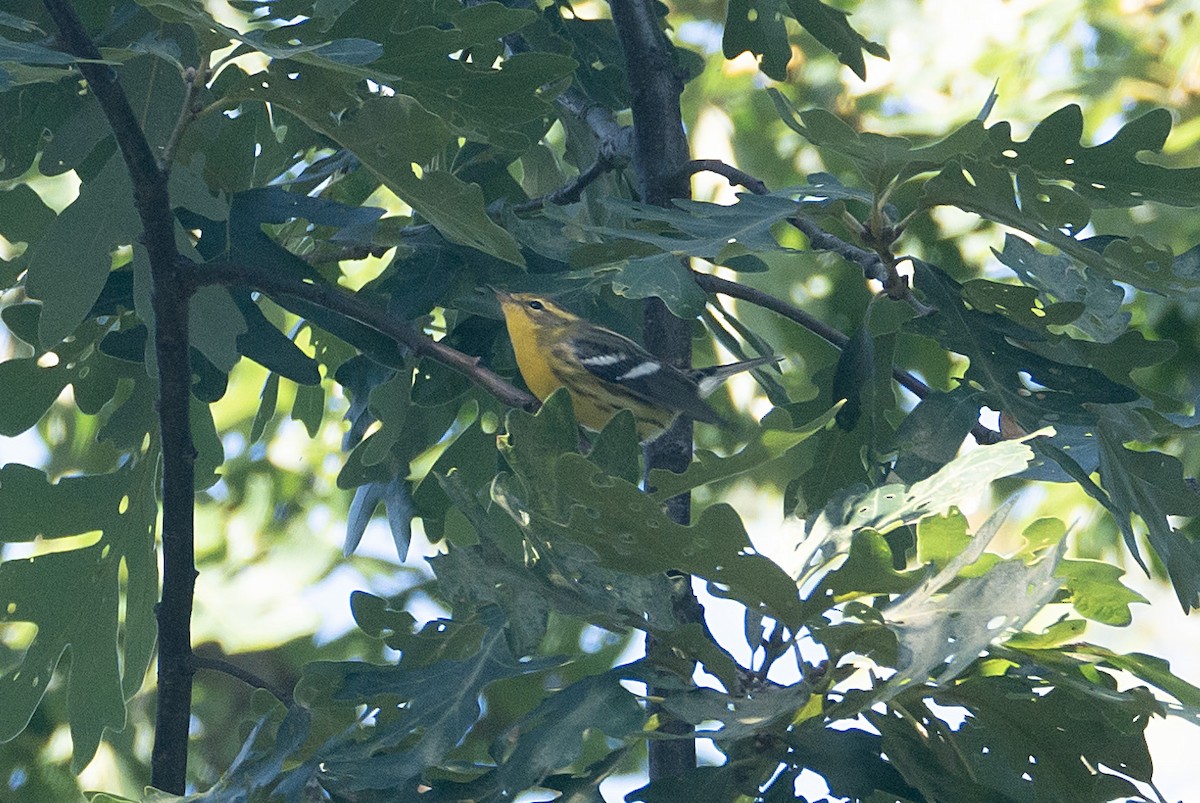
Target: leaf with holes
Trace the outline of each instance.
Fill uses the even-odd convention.
[[[1006,316],[982,312],[966,304],[962,286],[936,267],[914,259],[915,273],[914,284],[937,311],[933,314],[914,319],[907,324],[908,330],[934,339],[944,348],[966,356],[971,361],[963,379],[981,390],[980,401],[1011,416],[1028,432],[1046,423],[1088,424],[1094,420],[1094,414],[1084,407],[1088,404],[1112,404],[1133,401],[1138,395],[1132,388],[1116,382],[1094,368],[1044,356],[1042,347],[1048,346],[1062,351],[1076,343],[1069,338],[1037,332],[1021,325]]]

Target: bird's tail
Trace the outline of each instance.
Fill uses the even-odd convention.
[[[705,397],[712,393],[720,384],[733,375],[763,365],[778,362],[784,358],[780,355],[770,355],[728,364],[699,369],[694,369],[690,372],[693,379],[697,384],[701,397]]]

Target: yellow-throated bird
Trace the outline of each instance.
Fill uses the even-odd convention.
[[[597,432],[621,409],[629,409],[635,417],[639,439],[649,441],[661,434],[682,413],[696,420],[720,425],[723,421],[703,398],[732,375],[782,358],[769,356],[714,367],[685,371],[662,363],[641,346],[621,334],[594,324],[561,308],[543,296],[494,290],[499,299],[521,375],[534,395],[543,400],[560,387],[568,388],[578,423]]]

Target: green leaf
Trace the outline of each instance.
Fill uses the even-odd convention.
[[[124,697],[140,687],[155,641],[152,609],[157,593],[157,574],[153,554],[154,521],[157,511],[147,478],[154,475],[140,467],[111,474],[73,477],[51,486],[41,472],[14,463],[0,469],[0,534],[5,541],[101,532],[100,542],[83,548],[0,563],[0,622],[30,622],[38,628],[17,669],[0,676],[0,741],[9,741],[25,728],[46,691],[63,656],[70,650],[70,673],[66,682],[73,751],[72,771],[77,772],[92,759],[105,729],[120,731],[125,723]],[[118,633],[119,581],[122,559],[129,569],[122,673]],[[155,465],[151,458],[140,465]]]
[[[13,437],[36,425],[72,379],[73,372],[62,366],[40,367],[36,358],[19,358],[0,363],[0,387],[9,388],[5,402],[0,408],[0,435]]]
[[[220,476],[217,472],[224,462],[224,448],[216,428],[210,406],[194,396],[190,396],[190,415],[192,440],[196,451],[194,465],[196,490],[202,490],[211,486],[219,480]]]
[[[895,435],[895,445],[898,455],[892,470],[907,483],[924,479],[955,458],[965,438],[979,419],[980,402],[976,391],[964,384],[947,393],[935,391],[924,398],[902,421]]]
[[[1150,683],[1174,696],[1181,704],[1191,707],[1200,707],[1200,688],[1183,680],[1171,672],[1169,662],[1163,659],[1141,653],[1118,654],[1108,649],[1093,645],[1080,645],[1077,652],[1084,655],[1101,659],[1104,663],[1118,669],[1127,671],[1139,678]]]
[[[1123,207],[1139,206],[1149,200],[1184,207],[1200,205],[1200,168],[1171,168],[1142,161],[1139,157],[1143,152],[1160,153],[1171,130],[1171,114],[1165,109],[1154,109],[1125,124],[1110,140],[1092,147],[1080,145],[1083,132],[1083,112],[1077,104],[1070,104],[1058,110],[1040,122],[1023,143],[1012,140],[1010,124],[1002,121],[988,130],[993,162],[1014,170],[1027,168],[1039,177],[1070,182],[1079,195],[1101,205]]]
[[[460,428],[458,423],[437,447],[443,449],[431,468],[416,486],[413,497],[416,515],[422,517],[427,537],[432,541],[440,539],[443,535],[442,521],[452,502],[444,492],[442,478],[452,474],[467,487],[480,493],[496,474],[498,459],[495,434],[484,433],[478,419],[478,405],[473,401],[468,401],[459,415],[459,421],[470,419],[470,423]]]
[[[853,535],[848,554],[844,563],[825,577],[818,590],[810,596],[814,599],[823,599],[828,593],[837,602],[864,596],[895,594],[907,591],[922,578],[919,571],[905,573],[896,571],[893,567],[894,561],[892,550],[883,536],[869,529],[863,529]]]
[[[340,792],[368,789],[407,789],[430,768],[442,765],[483,714],[480,701],[484,690],[496,681],[538,673],[561,665],[564,659],[540,657],[518,662],[509,651],[497,609],[485,610],[487,628],[475,653],[460,660],[442,660],[430,667],[408,667],[403,660],[399,666],[378,666],[356,662],[316,662],[308,665],[304,682],[311,687],[335,688],[334,699],[382,707],[378,722],[365,733],[354,732],[327,743],[319,764],[323,787]],[[292,782],[299,783],[318,768],[301,766]]]
[[[534,51],[513,54],[501,60],[496,41],[533,23],[539,16],[531,9],[506,7],[496,2],[464,7],[434,0],[419,0],[400,7],[359,3],[360,8],[342,17],[336,30],[361,30],[360,26],[378,25],[382,16],[391,33],[383,42],[387,54],[361,76],[397,87],[414,96],[426,108],[446,120],[458,134],[476,142],[488,142],[511,152],[522,152],[530,145],[530,137],[521,130],[522,125],[550,115],[549,94],[539,90],[573,73],[576,61],[560,54]],[[470,61],[453,57],[461,51],[479,55]]]
[[[835,54],[841,63],[851,68],[860,79],[865,80],[866,69],[863,51],[880,58],[888,59],[887,51],[883,46],[866,39],[849,24],[847,13],[817,0],[788,0],[788,6],[796,20],[819,42]]]
[[[1087,627],[1087,623],[1080,619],[1063,618],[1049,627],[1042,633],[1037,634],[1026,631],[1016,633],[1004,643],[1006,647],[1024,650],[1053,649],[1078,640]]]
[[[835,368],[832,389],[833,399],[845,402],[835,416],[839,427],[847,431],[853,430],[857,424],[862,412],[864,397],[869,391],[873,377],[875,360],[874,347],[868,325],[865,321],[855,332],[842,350]]]
[[[568,770],[583,754],[585,733],[593,728],[614,739],[623,739],[641,732],[647,715],[634,696],[621,685],[616,674],[606,673],[601,675],[586,677],[550,695],[533,710],[524,716],[493,747],[494,755],[504,755],[504,762],[487,780],[487,786],[498,798],[509,797],[537,784],[551,772]]]
[[[1048,229],[1062,231],[1074,237],[1086,228],[1091,218],[1091,207],[1078,195],[1068,188],[1052,183],[1040,181],[1033,170],[1025,166],[1017,167],[1016,176],[1017,197],[1022,210]]]
[[[607,474],[636,484],[642,475],[639,462],[642,452],[636,432],[636,424],[632,412],[628,410],[621,410],[611,418],[604,428],[594,439],[587,457]]]
[[[46,146],[39,163],[39,168],[48,175],[58,175],[81,166],[92,153],[98,144],[112,134],[101,107],[94,97],[89,97],[80,107],[76,113],[53,132],[53,137]]]
[[[866,800],[876,789],[899,800],[919,800],[921,796],[919,791],[911,786],[883,754],[882,741],[879,735],[854,728],[843,730],[810,727],[790,729],[786,736],[787,742],[795,753],[798,764],[820,774],[829,785],[831,794]]]
[[[677,318],[692,319],[701,315],[707,301],[707,295],[696,282],[691,271],[679,257],[669,253],[664,253],[651,256],[632,259],[624,263],[612,278],[613,291],[618,295],[631,299],[660,298]]]
[[[922,564],[931,564],[939,570],[945,568],[972,543],[973,537],[969,531],[966,519],[957,509],[953,509],[943,515],[924,519],[919,522],[917,541],[917,561]]]
[[[1023,441],[1010,440],[972,450],[956,458],[930,477],[908,487],[898,484],[890,484],[864,491],[852,485],[830,500],[822,511],[808,518],[804,542],[797,545],[793,572],[801,586],[827,567],[833,560],[849,551],[855,533],[868,528],[876,532],[886,534],[904,525],[911,525],[933,516],[945,515],[955,508],[976,500],[986,493],[991,483],[1000,478],[1019,473],[1033,457],[1033,450]]]
[[[578,63],[572,79],[588,97],[603,107],[611,109],[629,108],[630,104],[626,65],[619,38],[611,19],[586,19],[564,16],[556,8],[548,7],[543,10],[542,19],[555,34],[568,42],[571,48],[570,53]],[[538,45],[537,27],[530,25],[521,32],[532,44]],[[553,50],[559,49],[548,43],[538,49]],[[552,190],[562,185],[560,180],[546,191]],[[531,198],[545,192],[529,192]]]
[[[507,433],[499,438],[500,451],[523,483],[525,489],[524,498],[538,511],[555,515],[565,512],[558,491],[558,473],[555,467],[559,455],[577,450],[579,442],[579,430],[574,418],[572,402],[566,388],[559,388],[545,400],[535,415],[514,409],[509,412],[505,421]]]
[[[1012,269],[1024,283],[1062,302],[1076,302],[1083,305],[1081,315],[1070,323],[1089,336],[1101,342],[1110,342],[1124,332],[1130,320],[1130,313],[1122,311],[1124,292],[1105,277],[1096,275],[1095,270],[1076,263],[1064,256],[1042,254],[1025,240],[1006,233],[1003,251],[993,251],[1001,262]]]
[[[23,730],[46,690],[67,647],[72,647],[69,686],[74,754],[73,769],[78,772],[93,756],[104,729],[120,730],[124,726],[125,714],[116,654],[119,558],[99,546],[0,564],[0,600],[9,612],[2,617],[4,621],[31,621],[39,627],[19,669],[0,679],[0,697],[5,703],[0,714],[0,740],[7,741]],[[60,599],[64,588],[72,589],[66,600]]]
[[[0,62],[13,62],[25,64],[44,65],[61,65],[73,63],[76,59],[68,53],[58,50],[54,50],[29,42],[18,42],[0,36]]]
[[[1195,291],[1200,279],[1185,263],[1173,264],[1171,251],[1153,245],[1141,237],[1104,239],[1097,243],[1078,240],[1044,222],[1035,215],[1022,210],[1019,198],[1015,195],[1012,177],[1005,169],[984,161],[965,159],[960,163],[950,164],[924,185],[923,202],[930,206],[948,204],[1025,232],[1112,279],[1132,284],[1139,288],[1165,295]]]
[[[733,59],[747,51],[758,57],[761,70],[770,77],[779,81],[787,80],[787,65],[791,58],[791,50],[783,14],[783,0],[731,0],[727,9],[722,46],[725,59]]]
[[[729,206],[680,199],[674,200],[675,208],[670,209],[614,198],[605,198],[606,206],[630,222],[630,227],[587,227],[597,233],[651,244],[669,254],[686,254],[714,261],[734,242],[751,252],[793,250],[781,247],[771,231],[772,227],[798,212],[800,208],[791,195],[817,189],[800,187],[766,195],[739,193],[737,203]],[[632,227],[634,221],[663,223],[672,230],[661,234]]]
[[[1038,346],[1045,343],[1061,351],[1077,343],[1069,338],[1044,334],[1020,325],[1007,316],[986,313],[968,306],[964,301],[962,286],[934,266],[914,259],[916,285],[938,312],[913,319],[905,325],[908,330],[935,339],[944,348],[966,356],[971,361],[963,379],[981,389],[980,400],[993,409],[1005,412],[1029,431],[1047,422],[1086,424],[1094,420],[1094,414],[1083,406],[1090,403],[1111,404],[1131,401],[1138,396],[1131,388],[1113,381],[1094,368],[1044,356]]]
[[[1110,502],[1110,510],[1130,552],[1145,567],[1138,550],[1137,540],[1130,518],[1135,513],[1147,525],[1147,537],[1151,547],[1165,566],[1184,611],[1200,605],[1200,544],[1172,527],[1168,517],[1172,515],[1200,516],[1200,497],[1185,480],[1182,465],[1176,457],[1158,452],[1140,452],[1131,450],[1122,445],[1125,438],[1114,419],[1102,417],[1099,430],[1100,475]]]
[[[297,387],[290,418],[302,422],[310,438],[315,438],[318,432],[324,416],[324,400],[325,396],[323,388],[319,385],[310,386],[302,385]]]
[[[14,88],[21,86],[20,71],[28,73],[37,70],[36,77],[31,76],[31,83],[19,89],[0,92],[0,170],[0,179],[18,178],[27,172],[42,146],[46,131],[55,131],[72,116],[84,101],[79,92],[75,79],[78,75],[72,70],[53,68],[33,68],[10,64],[4,68]],[[29,113],[36,108],[38,113]]]
[[[996,531],[1006,509],[1002,508],[976,535],[973,542],[943,568],[883,612],[887,625],[897,635],[900,650],[897,674],[888,680],[875,701],[891,699],[911,683],[923,683],[932,676],[939,685],[945,685],[964,671],[984,649],[1009,629],[1021,627],[1049,601],[1061,584],[1055,575],[1066,542],[1040,556],[1030,566],[1018,559],[999,562],[983,575],[959,579],[960,572],[978,559]]]
[[[879,194],[895,181],[904,181],[921,173],[940,169],[963,155],[974,152],[987,138],[981,121],[973,120],[963,125],[942,140],[926,146],[916,146],[906,138],[885,136],[873,133],[859,133],[838,117],[822,109],[814,109],[798,112],[778,90],[770,89],[769,93],[783,122],[818,148],[833,150],[849,158],[866,181]]]
[[[1148,781],[1153,773],[1144,733],[1152,711],[1144,694],[1114,694],[1101,706],[1084,690],[1067,684],[1053,685],[1039,681],[1040,671],[1034,670],[1029,678],[1013,673],[1000,676],[973,676],[946,688],[918,690],[939,706],[961,706],[968,711],[963,726],[953,730],[943,726],[926,701],[911,699],[904,703],[904,716],[867,713],[868,721],[882,732],[882,749],[904,776],[932,799],[1051,800],[1105,801],[1140,796],[1140,790],[1127,778]]]
[[[560,534],[594,550],[603,565],[646,576],[675,569],[701,576],[717,586],[717,593],[739,600],[752,607],[765,605],[772,615],[791,626],[799,623],[799,599],[793,583],[777,565],[755,552],[736,512],[724,503],[706,508],[692,527],[672,522],[657,502],[643,494],[633,484],[606,474],[579,454],[565,454],[557,460],[558,487],[571,514]]]
[[[195,28],[198,39],[211,41],[215,47],[222,41],[236,40],[274,59],[291,59],[300,63],[354,72],[354,68],[371,63],[382,55],[383,50],[381,44],[362,38],[351,38],[304,43],[294,38],[295,25],[285,25],[273,30],[260,29],[243,32],[220,23],[202,3],[189,2],[185,0],[138,0],[139,4],[164,21],[171,23],[185,23]],[[271,41],[276,38],[284,39],[288,43]],[[313,26],[308,26],[305,32],[314,30]]]
[[[38,537],[53,538],[80,534],[99,529],[102,522],[101,512],[115,512],[125,491],[128,481],[127,475],[119,472],[106,474],[65,477],[51,484],[43,471],[16,463],[0,466],[0,541],[7,542],[31,541]]]
[[[365,466],[375,465],[385,460],[390,454],[393,448],[404,435],[407,413],[411,405],[410,393],[412,386],[411,374],[407,372],[396,372],[392,378],[371,390],[369,400],[369,408],[376,420],[380,422],[380,427],[376,432],[365,444],[361,460]]]
[[[915,483],[906,489],[901,485],[888,485],[863,493],[854,504],[854,514],[845,522],[855,528],[870,527],[882,533],[903,523],[910,524],[931,516],[946,514],[953,508],[979,498],[995,480],[1021,472],[1034,454],[1024,439],[1006,441],[973,449],[955,458],[930,477]]]
[[[1132,614],[1129,607],[1131,603],[1149,603],[1145,597],[1123,585],[1118,579],[1126,573],[1119,567],[1097,561],[1063,560],[1055,574],[1064,581],[1070,593],[1072,605],[1079,614],[1089,619],[1113,626],[1128,626],[1132,621]]]
[[[190,328],[190,343],[223,372],[228,373],[240,358],[238,343],[240,337],[248,331],[248,327],[238,307],[230,296],[229,291],[222,287],[209,286],[198,288],[189,301]]]
[[[27,33],[42,32],[37,24],[30,20],[7,12],[0,12],[0,25]]]
[[[0,193],[0,232],[10,243],[37,243],[57,217],[27,185],[20,184]],[[27,259],[27,253],[8,261],[0,256],[0,287],[9,288],[15,283]]]
[[[300,118],[305,124],[350,150],[388,187],[434,225],[448,239],[518,265],[525,264],[515,240],[487,216],[481,191],[442,171],[426,171],[419,179],[412,166],[425,163],[449,141],[450,133],[441,119],[422,108],[413,98],[406,96],[357,98],[342,77],[310,68],[288,77],[269,75],[247,84],[240,96],[278,105]]]
[[[798,711],[804,708],[815,698],[821,698],[808,683],[800,682],[785,686],[768,686],[753,695],[733,695],[706,688],[698,688],[667,695],[662,704],[663,708],[693,726],[710,725],[697,728],[697,736],[728,744],[729,740],[741,739],[776,730],[778,726],[791,724]],[[713,722],[720,724],[719,728],[710,727]]]
[[[236,345],[237,351],[268,369],[277,376],[283,376],[298,384],[315,385],[322,379],[316,362],[267,319],[259,305],[250,299],[250,293],[227,289],[241,313],[246,331],[238,336]]]
[[[524,259],[516,242],[511,235],[492,221],[485,212],[483,193],[477,185],[465,183],[449,173],[438,171],[425,172],[419,180],[409,169],[393,169],[386,174],[375,172],[399,196],[409,202],[415,211],[430,221],[450,241],[481,251],[518,266],[524,266]]]
[[[836,406],[819,417],[802,425],[794,426],[784,413],[775,413],[767,417],[749,443],[736,453],[727,457],[721,457],[710,451],[698,450],[694,460],[682,475],[660,469],[653,469],[650,474],[650,487],[654,489],[652,495],[654,499],[662,501],[710,483],[740,475],[780,457],[815,433],[827,427],[838,410]]]
[[[520,614],[512,624],[537,622],[532,618],[542,607],[540,603],[526,603],[524,595],[533,592],[559,612],[588,620],[611,630],[638,628],[653,634],[665,644],[705,662],[722,679],[736,678],[736,667],[724,651],[707,640],[698,626],[678,626],[671,604],[670,585],[665,575],[642,577],[599,565],[591,551],[558,537],[556,527],[539,519],[523,520],[520,504],[504,474],[492,484],[491,495],[497,503],[485,511],[476,499],[455,497],[460,510],[464,511],[480,539],[490,545],[483,553],[488,559],[471,580],[475,587],[491,586],[494,591],[478,592],[482,594],[498,594],[502,604],[519,606]],[[530,573],[527,558],[534,544],[539,553]],[[547,537],[555,539],[550,549],[544,549]]]
[[[850,433],[840,427],[832,427],[815,433],[793,453],[797,476],[790,483],[785,498],[785,505],[794,508],[801,515],[819,509],[832,498],[843,495],[846,489],[858,490],[862,485],[874,486],[885,482],[886,473],[876,458],[880,449],[891,443],[894,431],[893,422],[900,412],[893,376],[893,366],[896,341],[895,332],[874,337],[873,382],[867,394],[871,400],[865,409],[869,414]],[[823,394],[809,402],[788,404],[785,408],[794,420],[805,420],[824,413],[830,400]],[[811,380],[818,387],[832,387],[833,366],[818,372]]]
[[[29,262],[26,288],[31,297],[42,300],[43,308],[39,324],[39,341],[46,348],[52,347],[69,335],[82,323],[103,289],[111,267],[111,252],[119,246],[132,243],[140,230],[140,221],[133,207],[132,192],[124,162],[115,154],[94,179],[84,184],[77,199],[59,215],[33,249]]]
[[[491,550],[471,547],[456,547],[428,560],[439,582],[439,592],[458,611],[477,609],[489,604],[498,605],[505,613],[509,646],[515,656],[534,655],[545,637],[549,623],[550,602],[541,594],[541,588],[515,566],[506,563]],[[484,511],[476,500],[469,499],[467,516],[490,542],[496,537]],[[455,479],[450,475],[443,485],[457,501],[470,492],[461,486],[452,490],[448,486]]]
[[[983,279],[972,279],[962,285],[963,297],[973,309],[989,314],[1003,315],[1028,328],[1038,331],[1047,331],[1050,326],[1063,326],[1074,322],[1083,311],[1082,303],[1062,303],[1046,305],[1039,299],[1037,290],[1033,287],[995,282]]]

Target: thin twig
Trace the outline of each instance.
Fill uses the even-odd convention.
[[[769,194],[769,189],[762,180],[742,170],[717,159],[694,159],[684,165],[683,172],[688,176],[701,172],[711,172],[726,178],[732,186],[741,185],[754,194],[759,195]]]
[[[159,158],[158,163],[161,170],[169,171],[174,159],[175,153],[185,132],[195,120],[203,107],[197,101],[209,78],[210,70],[210,53],[204,52],[197,67],[187,69],[185,76],[187,80],[187,91],[177,121]]]
[[[264,690],[270,693],[286,707],[290,707],[293,703],[290,695],[286,694],[269,682],[256,674],[222,658],[197,655],[193,654],[192,659],[193,668],[214,671],[234,677],[252,687]]]
[[[600,144],[602,153],[606,142],[618,153],[623,151],[628,155],[632,142],[630,127],[622,126],[617,120],[612,110],[593,101],[581,91],[573,87],[563,92],[555,98],[554,103],[562,110],[585,123],[593,132]]]
[[[305,255],[301,258],[310,265],[320,265],[334,262],[362,260],[370,257],[380,258],[393,246],[352,244],[341,246],[331,250],[319,249]]]
[[[568,205],[579,201],[585,188],[606,173],[616,168],[616,164],[603,155],[571,181],[548,194],[517,204],[512,208],[515,213],[522,214],[542,209],[547,205]]]
[[[798,213],[789,219],[789,223],[806,236],[812,249],[834,253],[851,262],[860,266],[867,278],[885,282],[888,278],[887,267],[878,254],[851,244],[826,231],[805,215]],[[683,168],[688,176],[698,172],[712,172],[727,178],[731,184],[740,184],[755,195],[769,195],[769,189],[761,179],[716,159],[691,160]]]
[[[538,400],[482,365],[479,358],[458,351],[421,333],[383,308],[360,296],[332,285],[309,282],[290,277],[259,272],[237,263],[217,261],[196,265],[189,263],[192,279],[197,285],[216,284],[250,287],[274,297],[290,297],[311,302],[368,326],[409,349],[416,355],[428,357],[460,372],[508,406],[532,410],[537,408]]]
[[[907,283],[895,271],[895,259],[886,260],[883,255],[850,244],[823,229],[805,216],[797,214],[788,221],[808,237],[810,248],[832,252],[861,267],[868,278],[874,278],[884,283],[893,298],[900,294],[913,305],[919,315],[934,311],[913,297]],[[849,340],[847,336],[800,309],[766,293],[708,274],[694,273],[698,284],[709,292],[718,292],[753,303],[782,315],[805,327],[839,349],[843,349]],[[718,174],[758,195],[769,194],[765,183],[748,173],[718,160],[690,160],[683,169],[689,175],[704,171]],[[892,372],[896,381],[923,400],[934,391],[912,374],[894,366]],[[980,444],[996,443],[1003,438],[1000,434],[977,422],[970,432]]]
[[[709,274],[694,272],[694,277],[698,285],[707,292],[718,293],[739,299],[774,312],[804,327],[840,350],[844,349],[849,341],[849,337],[801,309],[774,296],[742,284]],[[923,400],[934,392],[931,388],[919,379],[903,369],[893,366],[891,375],[901,385]],[[1003,439],[999,433],[977,422],[971,429],[971,433],[980,444],[996,443]]]
[[[856,246],[826,231],[804,214],[795,214],[788,222],[808,238],[810,249],[834,253],[848,261],[860,266],[866,278],[876,280],[886,284],[888,277],[887,266],[877,253]]]
[[[160,167],[112,66],[100,63],[101,56],[69,0],[43,0],[67,51],[78,58],[77,66],[97,100],[113,132],[130,176],[135,204],[143,229],[141,240],[148,253],[151,274],[155,353],[158,372],[158,417],[162,448],[163,574],[161,599],[156,608],[158,623],[158,692],[151,783],[161,790],[177,794],[185,792],[188,737],[191,714],[192,671],[190,622],[196,572],[194,561],[194,452],[189,423],[191,372],[189,356],[188,303],[191,287],[182,281],[176,269],[175,221],[168,192],[167,175]]]
[[[903,260],[895,257],[885,244],[876,244],[874,251],[856,246],[826,231],[805,215],[797,213],[788,222],[807,237],[811,249],[834,253],[846,260],[860,266],[866,278],[881,281],[889,298],[907,301],[920,316],[934,311],[914,297],[907,280],[896,271],[897,264]],[[740,169],[716,159],[691,160],[683,169],[689,175],[699,172],[710,172],[723,176],[733,185],[741,185],[755,195],[769,195],[769,189],[762,180]]]
[[[801,309],[777,298],[771,294],[713,275],[693,271],[693,276],[699,286],[707,292],[721,294],[740,299],[777,313],[801,325],[840,350],[845,348],[849,340],[848,336]]]

